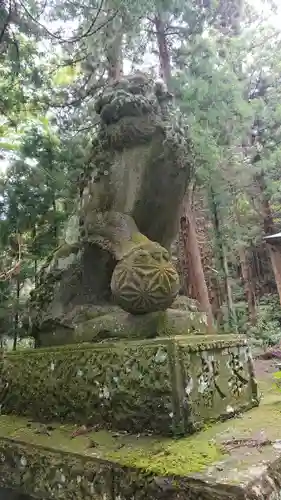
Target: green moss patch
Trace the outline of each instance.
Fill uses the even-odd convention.
[[[1,415],[0,420],[0,438],[7,438],[21,442],[53,449],[60,451],[94,457],[103,460],[107,460],[131,467],[136,467],[150,473],[162,475],[185,475],[192,472],[199,472],[222,456],[218,447],[205,436],[205,434],[177,440],[163,438],[130,436],[122,434],[118,435],[107,431],[90,432],[80,436],[72,437],[75,427],[66,425],[51,424],[47,426],[34,422],[30,422],[24,418]]]
[[[9,384],[2,397],[2,413],[20,415],[44,422],[57,421],[63,423],[89,424],[101,428],[138,433],[151,432],[163,435],[183,435],[188,434],[201,427],[206,422],[228,415],[228,408],[235,411],[255,404],[256,398],[254,381],[249,366],[249,354],[243,340],[236,337],[211,337],[200,335],[192,337],[159,338],[148,340],[116,342],[109,342],[93,345],[86,345],[39,349],[7,355],[3,367],[3,380]],[[236,364],[239,376],[235,376],[234,371]]]
[[[91,431],[73,437],[77,432],[78,426],[53,424],[45,425],[30,421],[26,418],[4,415],[0,416],[0,438],[6,438],[21,442],[68,453],[72,453],[103,460],[107,460],[121,465],[140,469],[150,474],[159,475],[185,476],[194,473],[203,472],[214,463],[223,461],[227,454],[223,447],[224,440],[232,437],[236,439],[255,436],[261,430],[266,428],[267,437],[272,440],[280,438],[281,426],[281,397],[278,392],[272,392],[260,407],[245,413],[242,417],[222,423],[218,423],[206,428],[199,433],[191,436],[179,439],[162,438],[153,436],[147,436],[131,435],[106,431]],[[240,469],[246,468],[251,460],[250,455],[237,463]]]
[[[202,427],[203,423],[226,416],[229,407],[234,411],[253,405],[255,401],[255,386],[249,366],[249,354],[243,340],[236,337],[211,337],[210,336],[160,338],[148,340],[116,342],[109,342],[93,345],[70,346],[59,348],[47,348],[6,355],[2,374],[3,382],[8,384],[2,396],[2,413],[20,415],[44,422],[57,421],[63,423],[89,424],[101,428],[138,433],[152,432],[163,435],[186,435]],[[238,362],[239,377],[235,376],[233,369]]]
[[[114,449],[107,452],[107,457],[123,465],[134,466],[159,475],[178,475],[183,476],[206,471],[206,469],[218,462],[222,463],[226,460],[224,472],[226,478],[229,468],[247,472],[247,468],[255,465],[264,458],[261,453],[261,449],[253,450],[257,453],[251,454],[251,449],[243,449],[241,453],[235,451],[230,461],[229,454],[224,447],[224,442],[233,439],[257,439],[260,433],[266,432],[266,438],[273,441],[280,439],[281,431],[281,395],[270,380],[261,384],[264,390],[263,401],[259,408],[255,408],[239,417],[222,423],[217,423],[207,427],[195,435],[177,440],[164,440],[158,441],[152,438],[135,440],[134,445],[128,443],[119,450]],[[267,447],[268,456],[272,456],[272,446]],[[222,469],[218,467],[218,477]],[[230,481],[235,483],[235,477]]]
[[[205,436],[197,435],[199,436],[181,439],[174,441],[172,440],[151,442],[150,440],[145,441],[144,439],[139,442],[135,441],[135,443],[122,447],[121,450],[114,450],[107,452],[106,456],[113,461],[128,466],[135,467],[160,476],[164,475],[175,475],[184,476],[191,473],[202,471],[208,466],[222,458],[222,454],[219,448],[211,440],[207,440]]]
[[[237,498],[239,488],[245,492],[244,487],[248,484],[258,484],[265,463],[273,464],[273,471],[278,454],[270,444],[258,449],[226,450],[224,446],[225,440],[249,438],[257,438],[260,432],[266,430],[266,439],[273,441],[280,438],[281,428],[281,395],[273,381],[273,377],[269,376],[261,381],[263,397],[261,406],[246,413],[238,418],[207,427],[198,434],[179,439],[161,438],[153,436],[134,435],[118,432],[85,430],[73,425],[50,424],[46,425],[21,417],[0,415],[0,448],[1,454],[0,481],[2,486],[11,487],[20,484],[23,492],[40,493],[41,497],[67,498],[75,493],[76,498],[91,498],[94,494],[106,496],[113,490],[124,498],[130,498],[137,492],[141,491],[145,498],[160,498],[163,493],[161,485],[165,480],[170,485],[169,498],[197,498],[201,495],[211,500]],[[157,485],[160,480],[160,491]]]
[[[44,349],[7,356],[3,372],[4,378],[9,384],[2,401],[2,408],[5,413],[22,415],[46,422],[55,420],[62,422],[90,423],[99,427],[118,429],[135,432],[142,432],[146,430],[167,434],[171,433],[175,422],[173,418],[173,384],[169,359],[169,344],[161,341],[155,344],[139,343],[111,343],[85,347],[71,348]]]

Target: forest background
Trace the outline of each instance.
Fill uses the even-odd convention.
[[[180,272],[183,293],[196,300],[207,318],[208,328],[245,334],[256,342],[271,344],[281,339],[281,252],[265,243],[264,236],[281,232],[281,44],[280,11],[273,1],[248,2],[240,0],[93,0],[0,0],[0,337],[15,349],[19,340],[30,333],[25,306],[31,289],[36,285],[39,271],[47,256],[59,245],[64,233],[64,224],[72,213],[84,164],[99,122],[94,110],[95,98],[108,83],[131,71],[141,70],[162,79],[174,95],[174,111],[188,127],[194,146],[195,162],[194,175],[184,203],[179,223],[179,233],[172,250]]]

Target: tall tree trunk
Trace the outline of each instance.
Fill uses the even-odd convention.
[[[184,275],[183,281],[185,290],[188,290],[193,298],[197,299],[200,304],[202,311],[206,313],[209,331],[213,331],[213,319],[212,310],[209,299],[207,287],[204,275],[200,252],[197,239],[195,222],[190,201],[187,197],[187,201],[183,205],[183,212],[181,218],[180,225],[179,246],[184,242],[184,250],[181,264],[183,264],[182,271]],[[166,25],[160,12],[157,12],[154,20],[158,49],[161,76],[166,84],[169,91],[172,91],[171,59],[166,36]]]
[[[57,209],[56,202],[55,193],[53,193],[52,205],[53,213],[53,233],[55,246],[58,244],[59,236],[58,217],[57,214]]]
[[[250,269],[249,261],[246,249],[245,249],[244,245],[240,245],[238,249],[239,255],[243,282],[247,303],[249,319],[251,324],[255,326],[257,318],[256,310],[256,306],[255,289],[253,285],[251,267]]]
[[[249,250],[242,241],[238,246],[238,251],[240,263],[242,277],[245,294],[247,303],[248,313],[248,317],[251,324],[255,326],[257,318],[256,303],[256,289],[254,279],[254,273],[253,268],[251,264],[251,259]],[[238,225],[241,227],[243,226],[243,219],[240,214],[237,204],[235,204],[234,209],[235,214]]]
[[[53,214],[52,228],[51,229],[54,241],[54,242],[55,247],[58,243],[59,236],[59,232],[57,212],[57,208],[56,199],[57,199],[56,192],[55,178],[54,165],[54,154],[53,150],[51,146],[47,146],[47,150],[49,165],[49,173],[50,171],[49,180],[49,187],[51,195]]]
[[[209,204],[206,205],[206,199],[205,190],[198,190],[194,194],[192,202],[192,207],[196,224],[196,229],[197,239],[200,251],[202,264],[206,283],[209,293],[210,300],[214,300],[217,286],[213,289],[214,280],[213,257],[213,250],[210,238],[210,229],[212,232],[213,225],[210,216]]]
[[[267,185],[264,172],[262,172],[255,176],[255,181],[258,188],[259,193],[260,197],[260,204],[263,220],[264,234],[269,235],[274,234],[276,231],[274,226],[274,222],[270,204],[270,197],[267,191]]]
[[[32,245],[31,249],[33,258],[33,266],[34,272],[33,270],[34,282],[36,288],[38,284],[38,269],[37,250],[37,227],[35,223],[32,229]]]
[[[105,30],[106,44],[106,49],[107,67],[108,77],[109,83],[113,83],[121,78],[123,74],[123,55],[122,51],[123,33],[123,17],[116,15],[111,22],[108,23]],[[112,10],[109,6],[108,11],[108,16],[112,16]]]
[[[268,243],[268,248],[270,256],[276,284],[278,292],[280,303],[281,305],[281,245],[280,243],[272,244]]]
[[[158,12],[154,19],[155,28],[158,47],[160,68],[160,75],[163,80],[166,84],[168,89],[171,90],[172,85],[171,76],[171,67],[170,56],[165,29],[166,27],[165,23],[162,18],[161,14]]]
[[[256,175],[255,179],[258,189],[260,197],[260,204],[263,221],[264,233],[267,235],[273,235],[276,231],[274,226],[274,222],[270,204],[270,197],[267,191],[267,186],[264,172],[262,172],[258,175]],[[277,288],[279,296],[280,304],[281,304],[281,244],[272,244],[268,243],[267,246],[268,248]]]
[[[189,275],[189,266],[186,249],[186,243],[187,237],[185,229],[182,224],[182,221],[180,221],[180,225],[178,239],[178,246],[177,250],[178,260],[178,264],[177,269],[179,273],[180,279],[181,288],[185,296],[191,296],[190,282]]]
[[[237,321],[236,312],[234,306],[232,291],[229,276],[228,264],[227,257],[224,245],[222,245],[222,259],[224,280],[225,286],[227,303],[228,313],[228,317],[229,325],[232,330],[233,328],[235,332],[238,332]]]
[[[180,222],[182,236],[186,253],[186,260],[188,264],[188,291],[192,298],[196,299],[199,303],[202,311],[206,313],[207,319],[208,329],[210,333],[214,331],[212,309],[209,298],[208,291],[204,275],[200,252],[196,232],[196,227],[191,205],[190,197],[187,196],[183,207],[183,211]]]
[[[14,318],[14,323],[13,342],[13,350],[15,351],[17,347],[17,343],[19,330],[19,317],[20,297],[20,277],[19,273],[16,277],[16,306]]]
[[[223,278],[224,290],[226,300],[227,304],[228,316],[228,321],[230,328],[234,328],[235,331],[237,331],[237,320],[233,300],[231,287],[229,275],[227,257],[224,242],[223,231],[222,233],[219,211],[216,198],[216,195],[212,186],[211,185],[210,192],[211,204],[211,208],[213,216],[215,237],[216,241],[216,245],[219,257],[220,266]]]

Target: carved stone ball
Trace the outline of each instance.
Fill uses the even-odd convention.
[[[157,243],[152,242],[131,250],[116,266],[113,273],[111,281],[111,289],[116,302],[124,310],[134,315],[148,313],[167,309],[174,301],[178,293],[180,286],[178,274],[169,259],[169,253]]]

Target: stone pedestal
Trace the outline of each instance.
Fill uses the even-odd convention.
[[[6,356],[2,373],[3,391],[2,402],[2,413],[29,417],[39,421],[55,421],[68,422],[133,433],[151,432],[163,435],[185,435],[201,428],[205,422],[230,417],[257,404],[257,388],[253,373],[250,352],[245,340],[236,336],[208,336],[198,335],[142,340],[107,342],[99,344],[38,349],[27,352],[12,353]]]
[[[271,393],[269,398],[256,408],[235,419],[215,424],[196,434],[176,440],[157,436],[135,435],[105,431],[78,432],[75,425],[45,425],[20,417],[0,415],[0,486],[43,499],[70,500],[74,498],[78,500],[125,500],[129,499],[149,500],[279,500],[281,495],[281,456],[280,443],[281,427],[280,423],[281,395]]]
[[[247,409],[258,405],[257,387],[253,372],[251,354],[244,338],[236,336],[216,336],[198,335],[169,337],[144,340],[131,340],[44,348],[6,354],[1,358],[0,470],[0,487],[41,499],[72,500],[124,500],[130,499],[209,500],[277,500],[281,487],[280,447],[276,447],[278,432],[278,407],[272,405],[265,411],[264,406],[242,413]],[[257,430],[268,422],[273,435],[248,453],[245,448],[252,432],[251,425]]]

